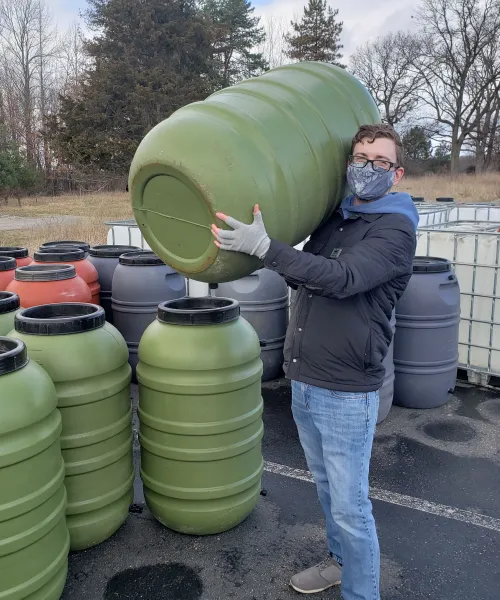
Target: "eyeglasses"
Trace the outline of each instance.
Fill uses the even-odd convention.
[[[371,163],[374,171],[383,172],[389,171],[393,168],[397,168],[397,163],[393,163],[389,161],[379,159],[373,160],[369,160],[363,157],[354,155],[350,155],[348,159],[350,165],[361,169],[365,167],[369,163]]]

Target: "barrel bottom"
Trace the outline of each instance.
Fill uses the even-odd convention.
[[[283,372],[283,364],[284,360],[283,351],[283,343],[277,348],[263,348],[261,354],[261,359],[263,363],[263,371],[262,380],[264,382],[279,378]]]
[[[243,522],[255,508],[260,496],[261,484],[260,479],[256,484],[236,495],[225,498],[201,501],[180,499],[163,496],[144,486],[144,492],[147,505],[155,518],[164,526],[179,533],[190,535],[212,535],[221,533],[232,529]]]
[[[118,531],[118,530],[125,522],[129,513],[129,508],[133,500],[133,487],[120,498],[114,502],[100,509],[87,513],[71,515],[67,515],[67,522],[70,534],[70,551],[78,551],[88,549],[105,541]]]
[[[139,362],[138,349],[139,344],[135,343],[127,343],[129,354],[129,363],[132,369],[132,373],[131,382],[135,384],[138,383],[137,376],[137,366]]]
[[[67,558],[64,564],[51,580],[36,592],[25,598],[25,600],[59,600],[61,597],[66,583],[68,571],[68,562]]]
[[[378,412],[377,425],[382,423],[387,418],[389,414],[393,404],[394,392],[394,375],[390,380],[386,380],[379,393],[379,408]]]
[[[68,570],[69,535],[64,516],[62,513],[57,523],[44,537],[12,554],[0,557],[0,570],[4,576],[0,580],[0,597],[4,600],[59,600],[65,584]]]
[[[457,379],[457,367],[447,372],[442,372],[435,374],[424,374],[404,373],[398,372],[396,375],[394,393],[394,404],[401,407],[415,409],[428,409],[437,408],[444,405],[450,400],[452,393],[455,388]]]
[[[100,296],[100,306],[104,309],[106,317],[106,321],[111,324],[113,324],[113,312],[111,304],[111,292],[103,292],[101,289]]]

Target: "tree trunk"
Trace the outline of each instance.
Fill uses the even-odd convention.
[[[451,154],[450,169],[452,173],[458,173],[459,171],[460,153],[462,144],[459,142],[458,135],[458,127],[453,129],[452,137]]]

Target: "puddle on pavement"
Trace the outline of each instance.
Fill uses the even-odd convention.
[[[172,563],[128,569],[117,574],[109,581],[104,596],[104,600],[197,600],[201,597],[203,590],[202,581],[196,571],[185,565],[178,563]]]
[[[438,421],[425,425],[422,429],[423,432],[430,437],[437,440],[449,442],[466,442],[476,438],[476,431],[470,426],[464,423],[449,421]]]

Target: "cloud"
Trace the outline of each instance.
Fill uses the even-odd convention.
[[[54,16],[58,26],[61,29],[65,29],[73,23],[76,22],[80,22],[79,12],[86,8],[86,0],[44,0]]]
[[[376,2],[369,0],[340,0],[336,2],[329,2],[330,6],[339,10],[338,18],[344,23],[342,42],[344,46],[344,54],[347,56],[353,52],[357,46],[391,31],[413,29],[413,21],[411,17],[419,3],[414,0],[380,0]],[[265,19],[270,17],[281,18],[288,22],[293,19],[300,18],[307,0],[266,0],[255,3],[255,13]]]

